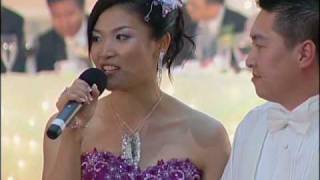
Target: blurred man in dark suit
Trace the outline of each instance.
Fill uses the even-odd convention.
[[[80,70],[91,66],[87,53],[87,37],[86,33],[87,25],[87,18],[85,14],[85,0],[47,0],[47,4],[51,15],[53,28],[50,29],[39,37],[39,48],[36,55],[36,61],[37,71],[51,70],[55,70],[57,68],[57,64],[62,65],[70,64],[74,67],[70,67],[70,69],[76,69]],[[66,69],[64,66],[64,70]]]
[[[16,72],[25,72],[26,70],[26,56],[24,42],[25,42],[24,35],[24,20],[22,16],[5,7],[1,6],[1,35],[16,35],[18,43],[18,49],[16,59],[11,71]],[[4,65],[2,59],[1,62],[1,73],[7,72],[6,71],[6,69]]]
[[[188,41],[185,38],[184,42],[184,46],[183,48],[176,58],[174,62],[174,66],[178,66],[183,65],[185,61],[190,60],[195,58],[195,54],[193,44],[192,44]],[[182,10],[183,10],[184,19],[185,31],[188,36],[192,37],[193,41],[195,37],[195,35],[194,37],[197,27],[197,23],[191,19],[191,18],[185,6],[184,6]]]
[[[194,21],[198,22],[198,27],[196,33],[196,43],[197,47],[196,52],[196,58],[202,62],[211,61],[214,57],[220,47],[218,46],[232,46],[234,42],[233,42],[232,38],[236,35],[242,33],[244,30],[247,18],[240,14],[236,12],[231,10],[224,5],[224,0],[189,0],[187,4],[187,9],[191,17]]]

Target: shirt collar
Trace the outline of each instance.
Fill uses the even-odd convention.
[[[80,28],[76,34],[74,36],[70,37],[66,37],[65,40],[68,42],[77,42],[77,44],[79,44],[83,46],[87,44],[87,40],[86,36],[87,37],[86,33],[87,27],[87,18],[84,18],[84,19],[81,24]]]
[[[278,103],[271,102],[269,105],[268,112],[268,119],[272,126],[275,127],[279,125],[280,128],[271,128],[276,130],[281,128],[285,122],[279,122],[282,121],[286,121],[295,126],[297,131],[303,134],[305,134],[310,128],[312,121],[319,118],[319,95],[316,95],[309,98],[305,101],[296,107],[294,110],[290,111],[285,108],[285,107]],[[292,119],[292,122],[288,122],[291,121]]]

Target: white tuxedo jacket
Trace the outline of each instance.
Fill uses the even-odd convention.
[[[256,108],[250,112],[240,124],[236,132],[231,156],[230,157],[221,180],[257,180],[256,175],[263,146],[265,140],[268,132],[267,125],[267,114],[265,110],[268,106],[268,103],[263,105]],[[317,150],[313,155],[313,160],[309,172],[305,172],[307,179],[302,180],[319,180],[319,145]]]

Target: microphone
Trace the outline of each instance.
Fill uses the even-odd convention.
[[[82,105],[83,104],[75,101],[69,101],[63,109],[51,123],[46,133],[49,138],[51,139],[55,139],[61,134],[63,130],[73,119],[77,112],[81,109]],[[90,68],[86,70],[79,76],[79,79],[83,80],[86,82],[91,86],[94,84],[96,84],[101,95],[107,85],[107,77],[104,72],[96,68]]]

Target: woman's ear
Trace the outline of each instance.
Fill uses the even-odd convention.
[[[317,61],[316,55],[317,57],[317,52],[315,43],[311,40],[307,40],[298,45],[298,52],[299,54],[298,59],[298,63],[300,68],[304,68],[308,67]]]
[[[171,41],[171,35],[168,33],[164,35],[161,39],[157,40],[157,48],[154,55],[155,59],[157,59],[157,60],[166,54],[169,48]]]
[[[168,52],[166,51],[168,50],[171,43],[171,37],[170,33],[166,33],[160,40],[160,51]]]

